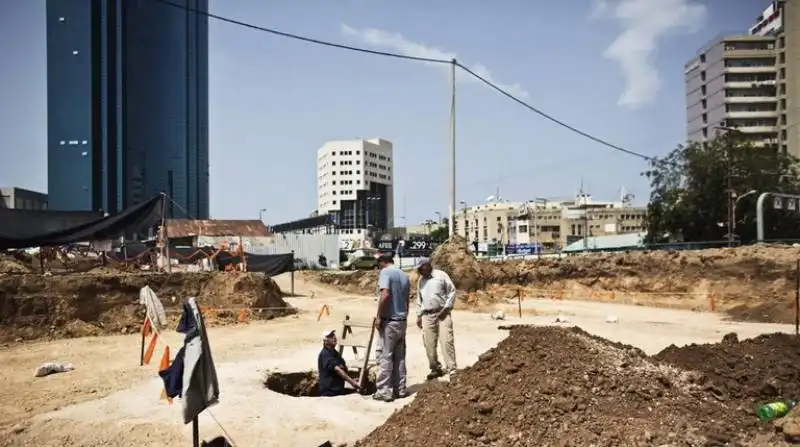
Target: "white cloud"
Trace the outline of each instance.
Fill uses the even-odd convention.
[[[655,66],[654,58],[659,44],[664,38],[672,35],[696,32],[705,22],[707,11],[704,5],[688,0],[593,0],[591,17],[598,19],[613,19],[621,25],[623,31],[604,52],[604,57],[616,61],[619,65],[626,79],[626,88],[617,101],[619,105],[631,108],[637,108],[654,102],[663,83]]]
[[[408,56],[436,59],[450,60],[456,58],[456,53],[408,40],[402,35],[372,28],[357,29],[342,23],[341,32],[375,49],[393,52]],[[507,92],[520,98],[528,98],[529,94],[519,83],[509,84],[501,83],[494,79],[488,68],[482,64],[474,64],[469,66],[471,70],[480,76],[490,81]],[[457,79],[465,81],[477,81],[473,76],[459,74]]]

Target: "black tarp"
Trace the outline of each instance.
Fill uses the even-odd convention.
[[[0,208],[0,237],[12,235],[16,238],[26,238],[35,237],[42,234],[53,233],[77,227],[103,218],[103,212],[71,212],[40,210],[28,210]]]
[[[247,264],[247,271],[264,273],[268,276],[275,276],[293,270],[294,258],[294,254],[260,255],[245,253]],[[233,256],[225,252],[220,252],[217,258],[218,265],[222,270],[228,264],[241,262],[241,256]]]
[[[107,217],[102,217],[83,223],[76,223],[65,227],[65,219],[61,217],[63,213],[47,211],[5,210],[0,216],[0,249],[21,248],[64,245],[72,243],[114,239],[125,233],[133,233],[145,230],[159,223],[162,218],[164,195],[159,195],[150,200],[124,210],[120,213]],[[20,228],[29,222],[31,227],[27,229]],[[35,224],[34,218],[44,220]]]

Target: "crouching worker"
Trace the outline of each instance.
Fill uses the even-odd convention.
[[[340,353],[336,350],[337,338],[334,330],[328,330],[322,333],[323,347],[318,357],[318,377],[319,395],[329,397],[350,394],[354,391],[360,391],[359,383],[348,375],[346,363]],[[355,390],[345,389],[345,382],[349,383]]]

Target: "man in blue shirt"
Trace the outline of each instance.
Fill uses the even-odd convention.
[[[402,398],[407,396],[406,372],[406,337],[408,308],[410,296],[410,286],[408,277],[404,272],[395,266],[391,255],[383,255],[378,259],[381,269],[379,280],[380,295],[375,325],[379,335],[382,349],[379,359],[379,372],[376,385],[377,390],[373,398],[380,401],[389,402],[396,398]]]
[[[337,340],[334,330],[328,330],[322,333],[323,347],[318,357],[318,381],[319,395],[329,397],[349,394],[345,387],[345,382],[349,383],[356,391],[360,391],[359,383],[348,375],[346,363],[340,353],[336,350]]]

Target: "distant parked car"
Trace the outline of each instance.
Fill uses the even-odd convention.
[[[341,270],[359,270],[378,269],[378,251],[374,249],[360,249],[353,252],[341,266]]]

